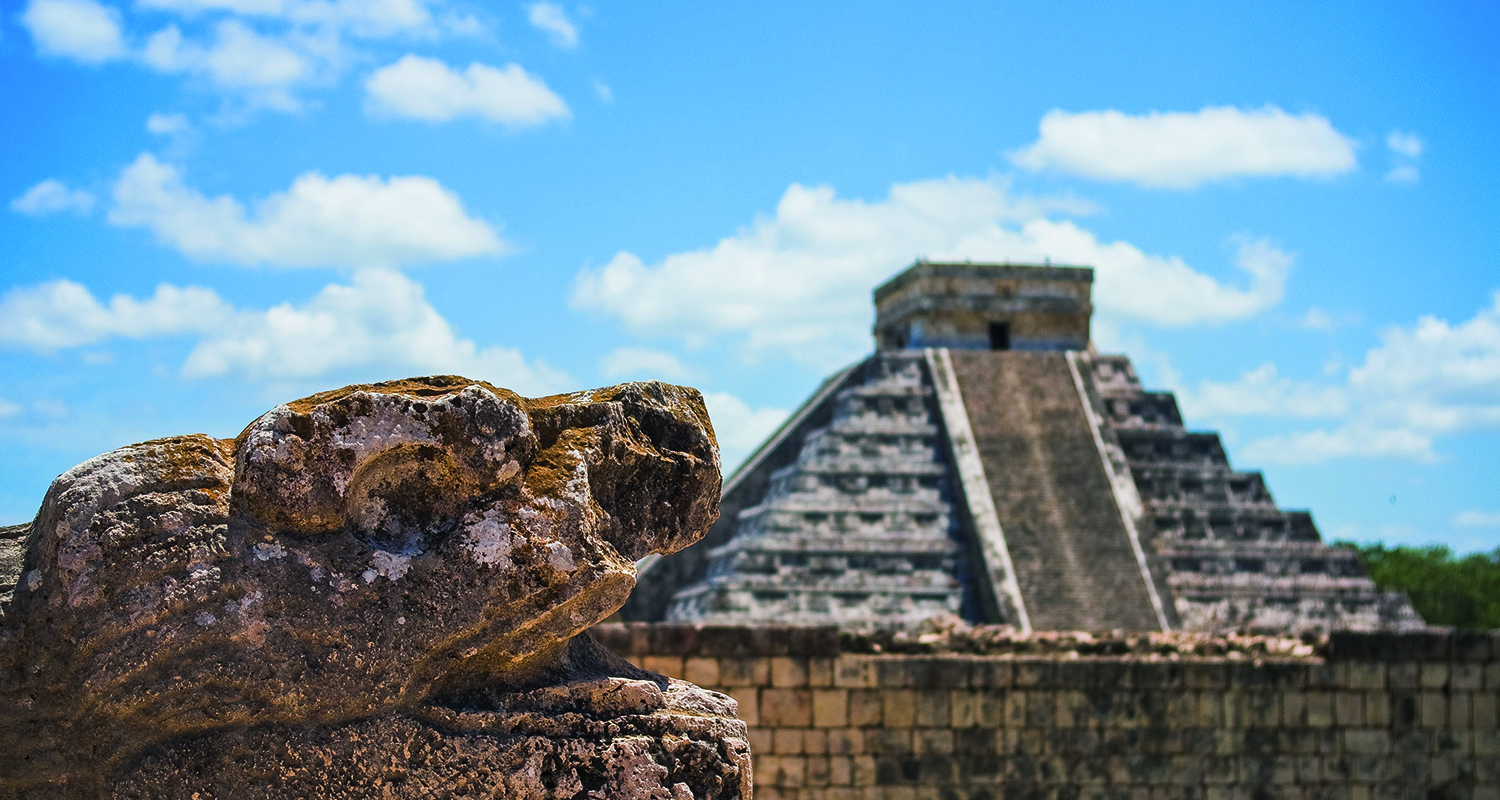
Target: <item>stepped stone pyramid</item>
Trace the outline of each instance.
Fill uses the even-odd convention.
[[[921,354],[894,353],[862,363],[858,383],[836,392],[831,424],[808,432],[794,461],[772,472],[761,501],[739,512],[737,534],[712,552],[704,580],[676,594],[668,618],[797,622],[856,622],[873,618],[921,619],[945,612],[957,614],[964,610],[965,586],[960,536],[939,444],[940,431],[929,387],[924,384]]]
[[[1030,630],[1170,630],[1298,633],[1333,630],[1414,630],[1426,627],[1402,594],[1377,591],[1351,552],[1324,545],[1308,512],[1279,510],[1259,473],[1234,471],[1216,434],[1187,431],[1172,394],[1143,390],[1127,357],[1097,355],[1089,340],[1092,269],[1076,267],[919,262],[876,290],[875,354],[832,376],[725,483],[720,520],[699,546],[640,564],[639,586],[621,613],[624,619],[736,624],[766,622],[864,626],[916,621],[943,613]]]

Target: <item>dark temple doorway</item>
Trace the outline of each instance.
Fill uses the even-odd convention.
[[[989,338],[991,350],[1010,350],[1010,330],[1009,323],[1005,322],[991,322],[989,325]]]

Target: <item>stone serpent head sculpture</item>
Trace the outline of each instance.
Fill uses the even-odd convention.
[[[492,711],[551,684],[611,676],[628,683],[646,676],[576,636],[620,607],[634,585],[634,562],[649,553],[670,553],[698,540],[718,515],[720,461],[711,425],[697,391],[650,381],[532,400],[478,381],[442,376],[343,388],[276,407],[229,441],[196,434],[141,443],[91,459],[57,478],[30,529],[14,593],[0,622],[0,664],[4,669],[0,796],[32,786],[69,786],[78,797],[103,793],[151,754],[221,731],[332,729],[394,715],[432,722],[435,708],[489,703]]]

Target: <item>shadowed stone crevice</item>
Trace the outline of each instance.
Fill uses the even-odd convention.
[[[20,576],[26,538],[30,532],[30,523],[18,525],[0,527],[0,603],[8,602]]]

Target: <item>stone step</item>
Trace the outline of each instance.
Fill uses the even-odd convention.
[[[1046,630],[1159,629],[1159,625],[1064,353],[956,351],[949,352],[994,502],[1033,628]]]

